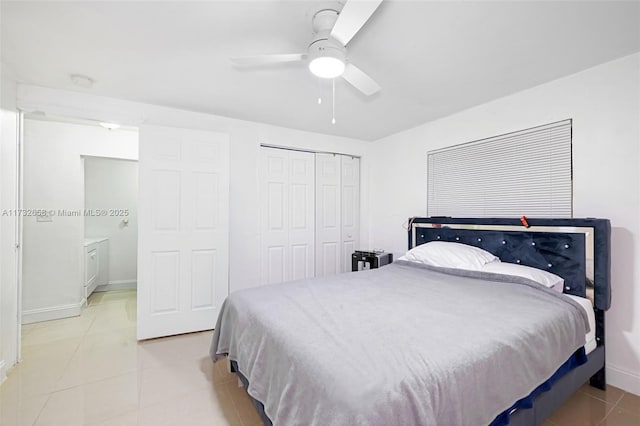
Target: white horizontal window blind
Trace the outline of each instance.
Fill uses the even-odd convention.
[[[431,216],[484,217],[510,217],[519,216],[563,218],[572,217],[572,152],[571,147],[572,123],[570,119],[560,122],[429,152],[428,157],[428,200],[427,213]]]

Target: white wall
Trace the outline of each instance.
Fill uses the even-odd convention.
[[[640,395],[640,106],[640,54],[635,54],[459,113],[382,139],[373,143],[371,161],[371,177],[370,224],[372,247],[381,247],[399,254],[406,251],[407,237],[402,225],[408,217],[426,215],[427,182],[426,177],[426,156],[428,151],[569,118],[573,120],[574,217],[597,217],[610,219],[612,224],[612,272],[613,304],[607,315],[607,378],[609,383]]]
[[[109,237],[109,263],[108,267],[109,281],[109,288],[135,288],[137,279],[138,193],[138,163],[134,161],[110,159],[94,157],[86,157],[84,161],[84,208],[93,211],[105,210],[109,212],[113,210],[126,210],[127,215],[105,215],[97,216],[89,215],[85,217],[85,237]]]
[[[16,82],[10,77],[10,73],[2,63],[1,68],[0,99],[0,383],[4,380],[6,371],[16,363],[18,354],[17,319],[18,295],[16,281],[16,255],[15,244],[16,218],[5,213],[16,208],[16,171],[17,137],[18,115],[16,109]]]
[[[224,132],[230,135],[230,263],[229,267],[230,291],[256,286],[260,284],[259,269],[254,266],[260,263],[260,219],[258,183],[260,144],[268,144],[294,148],[342,153],[361,157],[361,212],[367,212],[368,198],[368,162],[367,153],[371,143],[353,139],[301,131],[263,124],[151,105],[60,90],[23,85],[18,86],[18,105],[28,110],[41,110],[49,113],[91,119],[114,121],[132,125],[151,124]],[[361,213],[361,247],[368,247],[368,218]]]
[[[24,119],[24,168],[23,203],[24,209],[45,209],[54,211],[49,222],[39,221],[33,216],[25,216],[23,222],[23,268],[22,293],[23,323],[78,314],[84,301],[82,278],[84,227],[84,216],[62,216],[59,210],[84,211],[84,173],[81,156],[84,155],[131,159],[137,159],[138,143],[136,131],[110,130],[97,126],[61,122]]]

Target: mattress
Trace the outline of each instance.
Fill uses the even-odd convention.
[[[565,294],[564,296],[569,297],[580,305],[587,315],[588,320],[589,324],[589,330],[586,334],[585,339],[586,342],[584,346],[586,354],[588,354],[594,350],[598,346],[595,337],[595,329],[596,329],[594,308],[592,302],[588,298],[584,298],[572,295]]]
[[[372,425],[404,424],[465,425],[487,424],[550,377],[573,353],[585,345],[585,336],[588,326],[587,313],[579,302],[525,279],[471,271],[462,276],[456,271],[398,262],[380,269],[263,287],[232,293],[223,305],[215,328],[210,354],[214,360],[229,356],[249,383],[248,393],[264,405],[267,416],[276,424],[332,425],[337,424]]]

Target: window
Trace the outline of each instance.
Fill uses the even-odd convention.
[[[572,163],[571,148],[572,120],[567,120],[555,123],[428,152],[428,199],[427,214],[431,216],[486,217],[508,217],[519,216],[565,218],[572,217]]]

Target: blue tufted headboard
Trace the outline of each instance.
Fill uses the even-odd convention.
[[[444,241],[457,242],[482,248],[496,255],[504,262],[517,263],[549,271],[564,278],[565,282],[565,293],[586,297],[587,277],[594,283],[594,304],[597,309],[606,310],[610,307],[611,299],[610,276],[610,221],[605,219],[526,219],[530,227],[523,226],[520,219],[502,218],[471,218],[429,217],[409,219],[409,248],[431,241]]]

